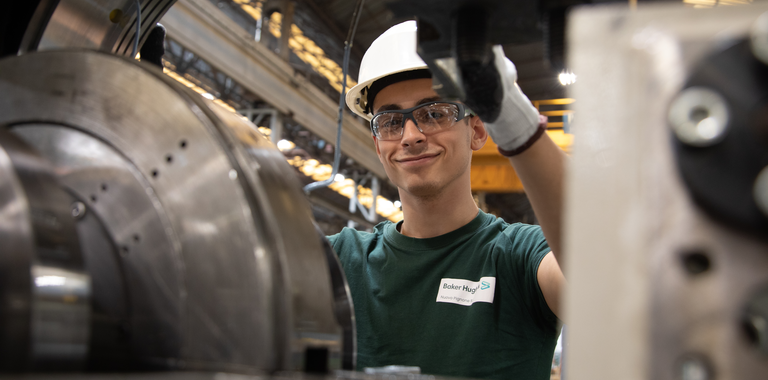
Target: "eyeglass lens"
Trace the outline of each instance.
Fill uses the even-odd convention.
[[[379,114],[374,117],[373,122],[374,131],[381,140],[397,140],[401,138],[404,126],[404,122],[408,114],[412,116],[422,133],[427,134],[435,132],[452,127],[458,118],[459,111],[457,105],[446,103],[433,103],[426,104],[408,113],[396,112],[384,112]]]

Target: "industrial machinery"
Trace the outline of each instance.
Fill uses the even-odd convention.
[[[579,76],[571,95],[578,99],[573,129],[575,136],[567,202],[567,270],[570,288],[566,308],[569,323],[567,373],[571,379],[644,379],[725,380],[765,378],[768,371],[768,312],[768,228],[766,175],[768,163],[768,60],[764,57],[768,47],[768,7],[764,2],[744,6],[698,9],[673,5],[640,6],[636,12],[617,6],[576,10],[569,19],[569,67]]]
[[[343,274],[334,254],[312,225],[309,205],[283,156],[248,122],[175,83],[151,65],[135,62],[132,55],[173,1],[138,2],[106,0],[41,0],[4,6],[20,16],[0,29],[0,155],[0,372],[75,371],[100,372],[83,378],[110,378],[102,373],[160,371],[142,378],[228,380],[233,372],[249,378],[304,378],[303,371],[324,373],[354,366],[354,317]],[[768,6],[754,5],[704,11],[675,5],[641,7],[635,12],[618,5],[576,10],[569,21],[569,68],[580,76],[571,96],[578,99],[573,131],[576,136],[568,187],[565,267],[568,279],[566,375],[571,379],[758,379],[768,374],[768,189],[767,90]],[[358,373],[344,372],[325,376],[336,378],[371,378]]]
[[[104,372],[146,370],[222,371],[236,373],[271,373],[277,371],[325,372],[354,366],[354,318],[345,280],[334,253],[313,226],[309,204],[283,155],[249,122],[182,87],[154,66],[131,59],[142,36],[174,1],[146,1],[140,14],[136,2],[112,1],[88,2],[63,0],[59,2],[40,1],[24,34],[14,42],[6,32],[5,47],[16,42],[22,54],[0,60],[0,240],[3,244],[0,269],[0,371],[86,370]]]

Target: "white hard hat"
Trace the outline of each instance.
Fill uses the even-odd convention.
[[[416,52],[417,42],[417,26],[416,21],[411,20],[393,26],[377,38],[371,45],[364,55],[361,64],[358,78],[359,83],[346,93],[346,102],[349,108],[356,114],[368,120],[372,119],[372,106],[373,96],[383,87],[375,85],[371,94],[371,85],[378,80],[394,74],[405,73],[398,79],[387,83],[391,84],[401,80],[430,77],[426,64]],[[407,74],[414,71],[414,75]]]

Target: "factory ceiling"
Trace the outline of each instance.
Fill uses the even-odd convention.
[[[523,42],[505,44],[504,48],[507,56],[517,65],[519,78],[518,82],[522,89],[532,100],[560,98],[566,97],[566,88],[558,81],[559,70],[553,67],[545,56],[545,43],[543,29],[543,22],[538,22],[538,30],[526,32],[524,37],[516,40],[528,40]],[[407,17],[395,17],[392,11],[387,6],[392,0],[367,0],[364,4],[354,40],[352,55],[352,60],[359,62],[364,52],[377,37],[391,26],[408,19]],[[351,21],[357,0],[297,0],[297,9],[314,12],[318,18],[328,24],[340,42],[339,46],[343,46],[343,41]],[[351,75],[356,78],[356,72]]]

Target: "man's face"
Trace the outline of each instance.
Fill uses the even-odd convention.
[[[450,186],[469,186],[469,172],[472,150],[480,149],[485,142],[486,134],[482,122],[476,117],[466,117],[450,128],[433,134],[425,135],[418,130],[412,120],[406,118],[402,139],[393,141],[383,141],[374,137],[377,153],[391,181],[401,190],[418,197],[427,197],[434,196]],[[374,114],[385,110],[406,109],[431,101],[440,100],[439,96],[431,89],[432,80],[428,78],[403,81],[387,86],[378,93],[374,101]]]

